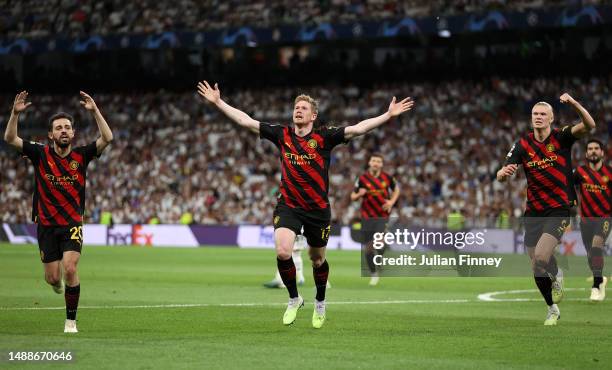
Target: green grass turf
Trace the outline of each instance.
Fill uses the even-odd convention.
[[[476,297],[482,292],[536,288],[530,277],[484,278],[432,277],[426,278],[385,278],[376,288],[369,287],[367,278],[360,277],[359,254],[354,252],[329,251],[332,289],[328,291],[328,320],[322,330],[311,329],[310,321],[314,291],[310,270],[306,273],[307,281],[301,292],[307,303],[293,326],[283,327],[281,320],[287,296],[285,291],[265,289],[261,284],[273,277],[275,262],[273,251],[230,248],[182,249],[178,248],[86,247],[80,265],[82,291],[78,319],[79,334],[63,334],[64,310],[7,310],[6,307],[63,307],[63,297],[54,294],[44,281],[36,247],[0,245],[0,357],[5,358],[8,351],[42,350],[73,351],[79,368],[115,368],[148,369],[153,368],[294,369],[453,368],[610,368],[612,364],[609,335],[612,331],[612,313],[609,302],[595,305],[577,298],[588,298],[588,290],[570,290],[561,306],[562,318],[557,327],[543,327],[546,310],[544,302],[481,302]],[[332,302],[406,300],[456,300],[468,302],[441,303],[336,304]],[[204,303],[212,306],[163,308],[86,308],[90,306],[120,306]],[[32,363],[17,365],[0,362],[0,368],[30,367],[35,368],[59,367],[66,365]],[[589,288],[583,276],[566,278],[566,287]],[[536,292],[503,296],[507,298],[539,298]],[[247,307],[216,305],[228,303],[261,303],[266,305]],[[510,256],[518,261],[526,263],[525,256]]]

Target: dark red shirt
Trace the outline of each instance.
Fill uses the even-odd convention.
[[[90,161],[97,156],[97,150],[95,142],[72,149],[68,155],[62,158],[50,146],[33,142],[23,141],[23,154],[29,158],[35,168],[35,186],[33,200],[32,220],[42,225],[49,226],[57,226],[80,225],[83,221],[86,179],[86,170]]]
[[[571,157],[571,147],[577,138],[572,135],[570,126],[565,126],[560,129],[552,129],[550,134],[542,143],[535,139],[533,132],[528,133],[514,144],[507,156],[506,164],[522,164],[527,180],[527,210],[541,211],[563,207],[570,207],[573,203],[573,183]]]
[[[612,179],[612,167],[604,164],[598,171],[591,169],[589,165],[579,166],[574,172],[574,181],[579,190],[581,215],[583,218],[587,217],[608,217],[612,216],[612,191],[610,187],[610,182]]]
[[[392,176],[382,171],[376,178],[368,170],[356,180],[354,191],[358,192],[361,187],[367,190],[366,195],[362,198],[361,211],[361,215],[363,219],[376,218],[388,218],[390,213],[382,209],[382,207],[386,201],[390,199],[390,196],[396,186],[396,181]]]
[[[330,163],[331,152],[334,147],[346,141],[344,137],[344,127],[325,127],[315,130],[303,137],[297,136],[292,127],[272,124],[261,122],[260,127],[260,138],[267,139],[276,145],[280,152],[281,168],[280,201],[292,208],[302,208],[306,210],[319,209],[325,209],[329,207],[328,193],[329,187],[329,179],[328,175]]]

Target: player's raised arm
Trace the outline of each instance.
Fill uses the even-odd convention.
[[[206,100],[213,104],[229,118],[241,126],[249,129],[253,132],[259,134],[260,126],[260,122],[252,118],[247,114],[231,106],[221,99],[220,95],[220,91],[216,82],[213,89],[206,80],[197,84],[198,94]]]
[[[100,133],[100,137],[96,140],[96,144],[97,154],[100,155],[104,149],[108,146],[113,139],[113,134],[108,124],[105,119],[102,115],[95,102],[91,96],[81,90],[80,92],[81,99],[80,104],[86,109],[93,115],[98,127]]]
[[[23,140],[18,136],[17,131],[17,127],[20,113],[24,111],[31,105],[31,102],[26,102],[28,94],[25,90],[16,95],[9,120],[6,128],[4,136],[4,140],[10,145],[16,148],[21,151],[23,150]]]
[[[581,122],[578,123],[571,128],[571,133],[576,137],[581,137],[587,134],[596,127],[595,122],[589,112],[579,103],[568,94],[564,93],[560,98],[561,103],[569,104],[577,111],[581,118]]]
[[[414,102],[410,97],[408,97],[397,103],[394,96],[389,106],[388,111],[381,115],[376,117],[364,120],[354,125],[345,127],[345,139],[350,139],[356,136],[362,135],[378,127],[392,118],[412,109]]]

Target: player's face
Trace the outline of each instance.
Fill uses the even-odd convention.
[[[52,131],[48,133],[49,139],[53,141],[55,145],[56,145],[62,148],[65,148],[69,146],[74,136],[74,131],[71,124],[70,120],[64,118],[60,118],[53,121]]]
[[[589,143],[587,146],[587,150],[586,157],[589,162],[593,163],[597,163],[601,161],[603,157],[603,151],[599,145],[598,143],[592,142],[594,143]]]
[[[532,110],[532,125],[534,129],[541,129],[545,128],[550,127],[553,120],[553,114],[552,110],[548,107],[543,105],[535,105]]]
[[[313,112],[312,107],[310,103],[306,101],[299,101],[294,105],[293,117],[293,121],[295,125],[300,126],[304,126],[311,123],[315,121],[317,114]]]
[[[368,163],[368,164],[370,171],[377,172],[381,170],[382,170],[383,164],[383,159],[379,157],[371,157]]]

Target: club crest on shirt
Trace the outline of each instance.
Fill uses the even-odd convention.
[[[555,146],[552,144],[550,143],[546,145],[546,148],[548,152],[554,152],[555,150]]]
[[[72,160],[69,165],[70,169],[72,170],[76,170],[78,168],[79,164],[77,161],[73,160]]]
[[[382,187],[387,187],[387,185],[386,181],[383,180],[381,183]]]
[[[610,180],[609,179],[608,177],[604,175],[603,177],[602,175],[602,180],[605,184],[606,183]]]
[[[317,148],[318,144],[316,140],[315,139],[311,139],[309,140],[308,140],[307,144],[309,148],[313,149]]]

